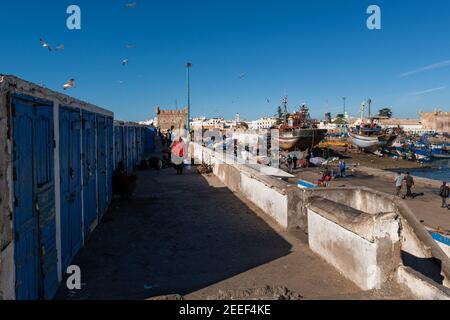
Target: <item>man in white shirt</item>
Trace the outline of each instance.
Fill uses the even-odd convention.
[[[400,196],[401,191],[404,179],[404,177],[402,173],[400,171],[395,178],[394,180],[396,188],[396,195],[399,196]]]

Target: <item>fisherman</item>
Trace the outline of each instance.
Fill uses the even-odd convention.
[[[346,175],[347,166],[345,161],[341,161],[339,164],[340,173],[340,177],[345,179]]]
[[[448,208],[447,201],[448,196],[449,198],[450,193],[450,189],[447,185],[447,182],[445,181],[444,180],[443,184],[440,189],[440,195],[442,199],[442,208]]]
[[[404,179],[406,182],[407,193],[406,194],[404,197],[404,198],[408,197],[409,198],[414,198],[414,196],[412,192],[412,188],[415,187],[415,183],[413,177],[409,174],[411,173],[407,172],[405,177],[404,178]]]
[[[398,172],[398,173],[394,180],[396,189],[396,195],[399,196],[400,196],[403,183],[404,179],[403,173],[402,172]]]

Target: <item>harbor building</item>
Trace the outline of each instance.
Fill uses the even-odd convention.
[[[429,129],[439,133],[446,133],[450,132],[450,112],[446,112],[439,110],[432,112],[423,112],[420,114],[421,118],[421,122],[427,130]]]
[[[168,110],[163,110],[158,106],[156,111],[157,115],[157,126],[163,131],[167,131],[173,127],[180,130],[184,129],[187,124],[188,112],[187,108],[180,110],[174,110],[166,109]]]

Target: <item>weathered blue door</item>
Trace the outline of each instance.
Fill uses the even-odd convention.
[[[114,129],[115,136],[114,140],[115,158],[115,165],[114,169],[118,168],[119,163],[123,162],[125,166],[123,148],[124,148],[123,141],[123,127],[119,126],[115,126]]]
[[[80,111],[67,108],[61,108],[60,113],[60,162],[61,184],[61,253],[63,270],[68,267],[82,245],[82,235],[83,225],[82,221],[81,186],[81,118]]]
[[[106,120],[104,116],[97,115],[97,147],[98,169],[98,199],[99,219],[102,219],[106,210],[107,204],[107,131]]]
[[[14,96],[12,104],[13,126],[13,149],[14,208],[15,252],[16,280],[16,298],[20,300],[41,299],[51,299],[55,294],[58,282],[57,275],[56,235],[54,189],[54,173],[53,112],[52,103],[34,100],[30,98]]]
[[[97,174],[96,153],[97,155],[96,146],[96,121],[95,114],[86,112],[83,112],[82,118],[83,132],[83,195],[84,217],[84,228],[85,236],[87,237],[91,231],[91,227],[97,217],[97,201],[96,190]]]
[[[111,204],[113,196],[113,173],[114,163],[113,159],[114,153],[114,132],[113,119],[111,118],[107,118],[107,127],[108,157],[107,168],[108,198],[108,204]]]

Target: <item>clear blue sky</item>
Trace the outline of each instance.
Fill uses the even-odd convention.
[[[237,111],[246,119],[274,114],[286,90],[291,109],[306,101],[311,107],[313,116],[321,118],[327,110],[333,113],[342,112],[342,96],[348,97],[348,110],[355,115],[363,99],[372,98],[375,109],[387,106],[392,108],[398,117],[416,117],[419,110],[450,109],[450,4],[449,0],[413,1],[317,0],[267,1],[263,0],[189,1],[174,0],[170,1],[136,0],[137,8],[126,9],[126,1],[111,0],[35,1],[2,1],[0,12],[2,48],[0,55],[0,73],[13,74],[59,91],[68,79],[75,78],[78,86],[69,94],[114,111],[117,118],[136,121],[153,117],[156,105],[173,108],[177,99],[179,108],[186,104],[185,81],[185,62],[192,61],[192,116],[223,116],[232,119]],[[82,12],[82,31],[69,31],[66,27],[66,7],[71,4],[80,5]],[[382,10],[382,31],[371,31],[366,28],[366,10],[369,4],[378,4]],[[54,46],[64,43],[65,51],[50,53],[39,45],[41,36]],[[126,68],[120,64],[125,57],[130,61]],[[126,49],[127,43],[137,45],[135,49]]]

